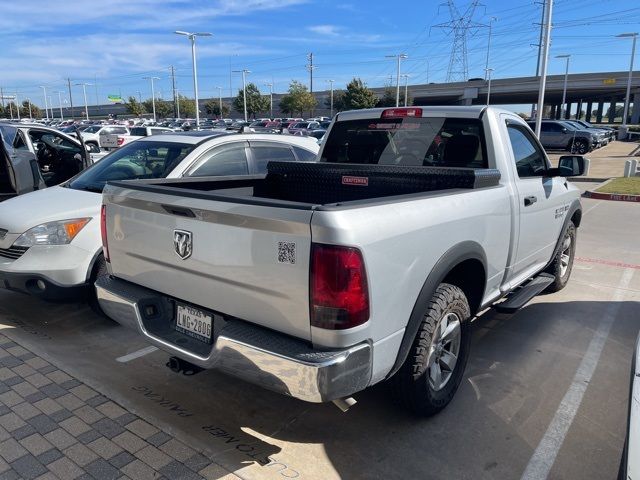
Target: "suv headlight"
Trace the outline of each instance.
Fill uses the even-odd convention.
[[[62,245],[70,243],[92,218],[81,218],[50,222],[33,227],[24,233],[14,242],[13,246],[24,247],[31,247],[37,245]]]

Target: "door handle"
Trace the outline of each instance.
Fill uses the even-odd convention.
[[[524,198],[524,205],[525,207],[530,206],[537,202],[537,197],[535,196],[529,196]]]

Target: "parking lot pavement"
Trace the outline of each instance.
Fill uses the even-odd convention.
[[[475,320],[472,351],[464,380],[456,397],[446,410],[431,419],[416,419],[394,407],[383,384],[356,395],[358,402],[346,415],[332,405],[309,404],[272,393],[210,370],[191,377],[174,374],[164,365],[168,355],[154,349],[130,332],[76,304],[47,304],[12,292],[0,291],[0,326],[3,335],[78,379],[103,396],[226,469],[212,478],[223,478],[227,470],[244,479],[424,478],[489,479],[615,479],[624,441],[630,364],[634,341],[640,325],[637,303],[640,299],[640,252],[637,235],[640,209],[634,204],[583,199],[584,217],[578,236],[577,258],[569,285],[561,293],[539,296],[513,316],[486,311]]]
[[[0,333],[0,479],[15,479],[55,478],[64,479],[143,479],[166,478],[237,478],[209,459],[159,428],[145,421],[51,363]]]
[[[636,158],[629,155],[640,146],[637,142],[629,142],[615,141],[610,143],[606,146],[592,151],[585,155],[591,162],[588,178],[604,178],[621,177],[624,173],[625,161]],[[557,165],[560,156],[569,154],[569,152],[563,151],[551,151],[547,153],[553,165]]]

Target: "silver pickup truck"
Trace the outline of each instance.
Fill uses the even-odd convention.
[[[446,406],[461,383],[470,348],[470,322],[474,315],[492,305],[504,311],[515,311],[543,290],[556,291],[564,287],[570,276],[581,214],[578,190],[564,178],[583,173],[582,157],[562,157],[559,168],[552,168],[538,140],[524,121],[509,111],[480,107],[413,107],[340,112],[330,127],[316,163],[270,162],[266,176],[112,182],[104,190],[102,217],[103,243],[110,274],[97,282],[97,294],[104,312],[122,324],[128,326],[171,355],[172,370],[190,372],[214,367],[267,388],[310,402],[334,401],[343,407],[353,403],[352,394],[388,379],[398,400],[414,413],[431,416]]]

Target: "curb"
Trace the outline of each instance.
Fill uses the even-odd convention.
[[[611,193],[595,192],[597,191],[588,190],[584,192],[583,197],[594,199],[603,200],[614,201],[633,202],[640,203],[640,195],[630,195]],[[608,179],[603,183],[595,187],[598,188],[609,183],[612,179]]]

